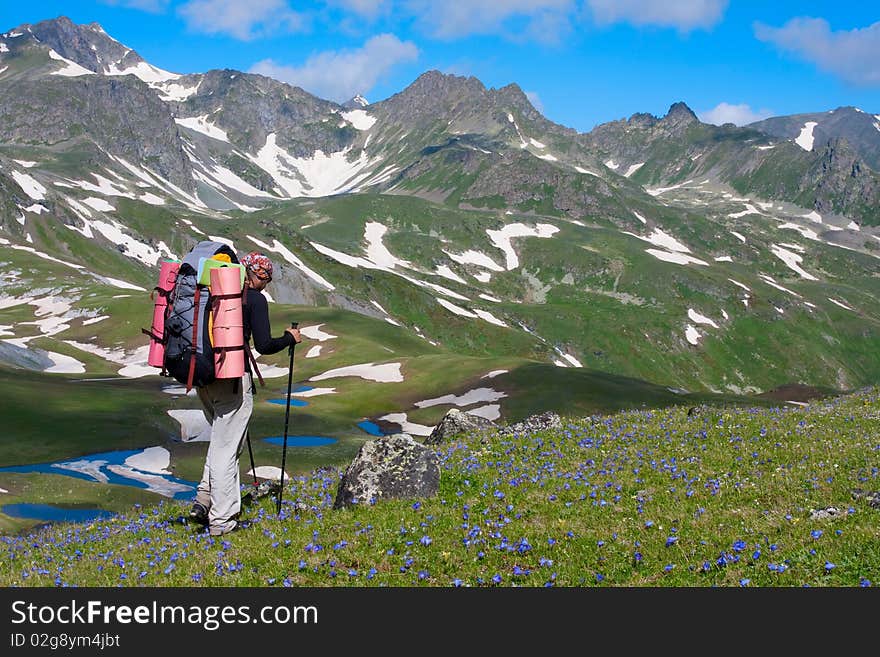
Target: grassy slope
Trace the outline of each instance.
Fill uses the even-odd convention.
[[[277,518],[269,497],[246,511],[255,527],[221,540],[175,521],[186,507],[177,503],[132,510],[112,520],[73,527],[61,526],[6,540],[6,558],[0,561],[0,583],[5,585],[256,586],[515,586],[864,586],[876,582],[880,561],[875,534],[877,510],[853,492],[878,490],[876,423],[880,407],[877,387],[845,397],[815,402],[807,408],[707,408],[691,416],[683,406],[657,410],[628,410],[615,415],[565,419],[563,429],[506,438],[487,434],[458,437],[436,449],[442,469],[438,496],[420,500],[384,500],[344,510],[330,510],[341,471],[327,468],[296,478],[285,495],[285,507]],[[837,509],[830,517],[814,518],[813,510]]]

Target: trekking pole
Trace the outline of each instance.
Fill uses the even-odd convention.
[[[281,484],[279,488],[276,513],[280,515],[284,483],[288,430],[290,408],[292,376],[294,356],[294,349],[296,342],[294,341],[289,348],[289,369],[284,432],[280,479]],[[296,329],[298,326],[298,322],[291,322],[291,328]]]
[[[246,440],[247,444],[252,468],[252,472],[254,479],[254,485],[255,489],[258,488],[258,482],[255,465],[253,453],[249,433],[249,427],[246,431]]]

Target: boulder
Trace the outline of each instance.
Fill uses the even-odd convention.
[[[438,444],[451,437],[464,432],[477,431],[495,427],[495,425],[492,421],[480,416],[472,415],[455,408],[449,410],[441,420],[435,427],[432,432],[423,442],[429,445]]]
[[[348,467],[341,478],[333,508],[338,509],[357,504],[368,504],[382,499],[397,498],[423,498],[436,495],[439,489],[440,474],[439,457],[432,449],[423,445],[407,434],[402,433],[377,438],[364,443],[355,458]]]
[[[552,411],[542,413],[530,416],[523,420],[514,424],[499,428],[500,432],[506,435],[522,434],[552,429],[557,429],[562,428],[562,422],[560,416]]]

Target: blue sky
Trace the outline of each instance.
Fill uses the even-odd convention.
[[[359,92],[374,103],[402,90],[423,72],[431,69],[478,78],[489,88],[516,82],[548,119],[584,132],[601,123],[644,111],[661,117],[673,102],[684,101],[705,121],[744,123],[769,116],[828,110],[849,104],[880,115],[880,8],[876,3],[707,0],[250,0],[39,0],[0,3],[0,31],[64,14],[77,23],[99,22],[110,35],[138,52],[151,63],[169,71],[188,74],[222,67],[262,73],[301,87],[322,98],[342,101]]]

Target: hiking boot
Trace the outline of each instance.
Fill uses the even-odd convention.
[[[196,501],[192,506],[189,515],[189,519],[194,522],[205,525],[208,523],[208,509],[202,504]]]
[[[217,537],[231,533],[240,531],[248,527],[249,523],[245,522],[233,521],[232,525],[226,528],[222,528],[211,526],[209,529],[210,536]]]

